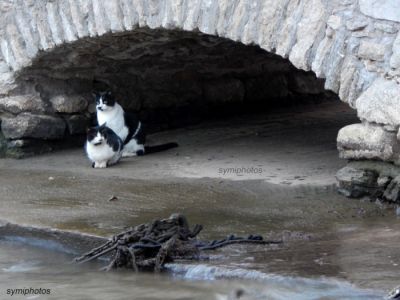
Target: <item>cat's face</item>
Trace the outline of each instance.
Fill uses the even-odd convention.
[[[115,104],[115,99],[111,92],[109,91],[105,91],[107,92],[93,92],[93,95],[95,99],[96,103],[96,109],[99,111],[109,111],[113,109]]]
[[[98,146],[106,142],[107,136],[106,127],[104,123],[102,126],[93,127],[88,129],[87,134],[87,141],[92,144],[96,146]]]

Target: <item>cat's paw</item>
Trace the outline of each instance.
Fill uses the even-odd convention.
[[[106,168],[107,166],[107,162],[95,162],[94,164],[94,168]]]

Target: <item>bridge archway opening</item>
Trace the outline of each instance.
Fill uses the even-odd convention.
[[[313,108],[324,103],[338,106],[332,111],[340,111],[344,106],[335,94],[324,89],[324,80],[316,78],[313,73],[296,69],[288,60],[253,45],[247,45],[227,39],[195,32],[189,32],[174,30],[152,30],[144,28],[122,33],[110,33],[94,38],[84,38],[72,43],[68,43],[38,55],[30,66],[22,70],[17,78],[25,83],[20,85],[29,91],[16,92],[36,94],[45,104],[46,113],[62,119],[66,123],[63,137],[58,136],[43,143],[43,139],[36,144],[36,139],[29,138],[28,148],[22,142],[22,148],[42,152],[44,145],[50,144],[44,150],[65,145],[59,141],[78,140],[80,145],[87,126],[93,118],[94,106],[91,94],[93,90],[111,90],[120,104],[128,111],[136,113],[151,132],[180,128],[200,123],[208,119],[221,120],[241,115],[240,122],[253,119],[255,115],[270,114],[265,118],[270,120],[271,112],[302,107],[301,111],[312,115]],[[348,120],[340,121],[328,120],[328,124],[335,124],[332,130],[330,147],[334,148],[337,130],[348,124]],[[11,146],[20,147],[21,143],[11,142]],[[333,112],[327,119],[335,117]],[[286,116],[282,123],[289,121]],[[317,109],[316,114],[320,114],[321,109]]]
[[[246,45],[226,39],[199,33],[179,31],[139,29],[128,33],[110,33],[97,38],[85,38],[70,44],[66,44],[38,56],[30,67],[25,69],[20,75],[20,79],[32,82],[35,90],[45,102],[53,103],[64,94],[67,102],[69,97],[82,96],[90,102],[92,90],[99,90],[109,89],[115,94],[117,99],[126,110],[138,113],[143,120],[156,130],[192,124],[206,118],[224,116],[244,112],[264,111],[270,108],[305,103],[313,103],[325,100],[338,100],[334,94],[327,91],[323,88],[324,80],[316,78],[312,72],[305,72],[297,69],[287,60],[265,51],[257,46]],[[88,105],[89,112],[94,108]]]

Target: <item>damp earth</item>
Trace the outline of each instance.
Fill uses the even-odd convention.
[[[21,160],[0,159],[1,200],[0,205],[0,218],[4,229],[8,222],[35,228],[51,228],[49,236],[57,239],[56,243],[36,235],[30,228],[23,238],[1,231],[0,278],[2,293],[7,289],[31,286],[50,288],[55,299],[63,299],[68,295],[84,299],[127,299],[133,295],[138,299],[228,299],[240,289],[248,299],[379,299],[398,284],[400,258],[398,247],[400,240],[400,221],[391,205],[364,199],[358,200],[345,198],[336,192],[334,172],[346,163],[338,159],[334,141],[338,128],[353,121],[354,115],[340,105],[326,104],[269,115],[207,123],[186,129],[178,129],[152,135],[150,139],[158,141],[178,141],[181,147],[170,151],[142,157],[125,159],[117,166],[104,170],[92,170],[81,148],[62,151]],[[71,241],[64,244],[60,232],[71,232],[84,236],[109,237],[131,226],[166,217],[173,213],[183,213],[192,225],[201,224],[205,227],[198,237],[205,240],[219,239],[233,233],[238,235],[257,234],[284,241],[283,245],[267,246],[233,245],[212,252],[207,260],[195,263],[186,262],[167,265],[167,272],[160,274],[136,274],[128,270],[103,273],[97,271],[107,263],[102,261],[80,266],[71,263],[73,257],[89,246]],[[240,173],[241,167],[262,169],[262,173]],[[289,120],[286,127],[272,118]],[[228,167],[237,170],[224,175]]]

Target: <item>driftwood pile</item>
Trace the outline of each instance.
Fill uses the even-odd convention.
[[[87,262],[106,255],[111,255],[111,262],[103,269],[107,271],[112,269],[124,267],[132,269],[136,271],[161,271],[165,264],[177,260],[196,260],[200,259],[200,252],[206,250],[211,250],[232,244],[241,243],[266,244],[278,244],[282,241],[265,241],[260,235],[251,235],[245,238],[235,236],[231,235],[224,239],[207,242],[198,241],[195,237],[199,234],[203,227],[200,225],[195,225],[191,231],[185,216],[178,214],[173,214],[167,219],[156,220],[150,223],[139,225],[129,230],[116,235],[108,242],[75,259],[76,262],[82,263]]]

